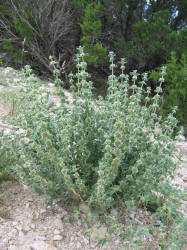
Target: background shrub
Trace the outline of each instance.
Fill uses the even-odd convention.
[[[171,55],[169,62],[166,64],[167,68],[167,72],[166,79],[167,83],[164,89],[163,101],[161,105],[162,105],[160,112],[163,116],[167,116],[174,106],[178,107],[176,114],[176,116],[181,125],[183,125],[185,130],[185,133],[187,133],[187,79],[187,60],[185,54],[182,55],[179,59],[174,51]],[[159,76],[159,73],[155,71],[152,71],[151,76],[154,80],[158,80]]]
[[[55,1],[51,0],[30,0],[32,1],[24,0],[19,0],[8,1],[10,0],[0,2],[0,7],[2,10],[0,18],[0,26],[2,30],[2,49],[11,55],[17,65],[23,65],[26,61],[31,63],[39,72],[46,71],[52,72],[49,66],[49,55],[54,55],[60,66],[65,60],[68,66],[69,65],[75,52],[75,47],[79,37],[78,35],[79,31],[77,28],[75,21],[72,15],[70,6],[68,5],[68,1],[64,0],[63,1],[59,0]],[[10,60],[9,64],[11,64]]]
[[[173,160],[173,154],[176,150],[175,143],[170,139],[177,124],[177,120],[174,116],[175,109],[163,121],[158,114],[160,95],[162,91],[161,85],[164,80],[165,68],[161,71],[160,85],[156,90],[155,96],[151,99],[149,87],[145,88],[148,74],[144,74],[137,87],[136,82],[138,75],[137,71],[133,71],[130,76],[125,74],[125,61],[121,59],[121,75],[117,78],[114,73],[114,53],[110,53],[110,63],[111,74],[108,80],[108,94],[106,99],[100,98],[96,104],[92,94],[92,82],[87,80],[89,75],[86,71],[85,55],[81,46],[76,56],[77,68],[77,74],[69,76],[72,84],[73,98],[73,106],[71,106],[62,90],[61,97],[61,106],[57,107],[50,101],[48,94],[43,95],[37,82],[27,83],[24,100],[22,98],[17,124],[24,129],[29,140],[26,144],[22,134],[14,136],[24,145],[20,148],[18,164],[13,168],[23,180],[34,187],[38,192],[50,194],[52,198],[63,198],[76,199],[84,202],[103,211],[122,201],[130,201],[145,205],[156,202],[162,202],[163,196],[158,197],[155,192],[164,193],[165,188],[161,188],[167,176],[172,175],[178,162]],[[129,86],[129,76],[134,84]],[[31,71],[27,65],[26,73]],[[145,98],[146,105],[141,105]],[[50,65],[56,65],[53,60]]]

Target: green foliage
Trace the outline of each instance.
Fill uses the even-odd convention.
[[[100,34],[101,34],[102,28],[102,24],[100,18],[98,17],[98,13],[100,12],[102,7],[100,3],[94,3],[88,3],[85,8],[84,11],[84,15],[81,19],[80,25],[82,33],[82,36],[81,41],[82,41],[85,48],[85,50],[88,54],[86,57],[86,61],[91,64],[92,64],[97,67],[105,62],[106,58],[107,47],[103,47],[101,43],[97,41]]]
[[[32,29],[26,21],[18,18],[15,18],[13,21],[15,30],[21,35],[21,37],[26,39],[27,40],[31,40],[34,36],[35,35]]]
[[[125,55],[128,59],[131,55],[132,57],[133,52],[133,48],[132,47],[131,42],[125,42],[121,39],[118,39],[118,40],[114,42],[115,47],[117,48],[124,53],[125,53]]]
[[[172,27],[169,26],[170,12],[169,10],[162,10],[155,13],[150,17],[146,20],[142,20],[133,24],[133,30],[134,36],[132,46],[132,48],[136,48],[136,55],[140,65],[143,67],[153,68],[166,62],[168,57],[172,50],[178,51],[181,54],[186,46],[185,46],[184,42],[186,39],[185,33],[186,27],[180,32],[172,31]],[[134,58],[134,53],[130,56]]]
[[[29,4],[27,3],[23,3],[24,5],[24,9],[23,14],[17,17],[13,17],[13,22],[14,28],[19,35],[26,41],[32,40],[37,34],[35,30],[35,26],[31,26],[33,25],[31,24],[36,25],[36,21],[33,17],[33,12],[30,8]]]
[[[109,87],[106,99],[100,98],[99,102],[94,104],[94,99],[92,93],[92,82],[87,80],[89,76],[86,70],[85,54],[80,47],[77,56],[77,75],[69,74],[73,92],[73,101],[71,105],[62,90],[61,97],[61,104],[59,108],[49,101],[48,95],[43,95],[37,82],[27,84],[27,88],[24,92],[26,96],[21,101],[20,112],[16,123],[23,128],[29,141],[25,142],[22,134],[15,134],[15,138],[24,145],[20,148],[18,164],[14,168],[18,175],[26,182],[32,185],[41,193],[48,193],[54,198],[64,197],[84,201],[90,205],[103,211],[122,201],[131,201],[141,204],[147,204],[158,200],[157,196],[152,195],[154,191],[161,192],[161,186],[167,176],[172,175],[178,163],[172,160],[172,155],[175,151],[175,143],[171,141],[171,137],[178,121],[173,117],[174,109],[163,122],[158,114],[161,86],[165,72],[165,68],[162,69],[162,76],[160,80],[160,85],[156,90],[156,94],[151,100],[149,87],[144,90],[148,75],[144,74],[139,86],[135,84],[139,74],[134,70],[131,75],[133,85],[129,85],[129,76],[124,74],[125,60],[121,60],[121,74],[119,78],[114,75],[114,54],[110,52],[110,68],[112,72],[108,80]],[[141,104],[145,97],[146,102],[151,102],[150,107]],[[25,73],[30,74],[32,70],[27,65]]]
[[[19,48],[12,43],[10,39],[3,39],[2,44],[2,50],[5,54],[2,59],[4,64],[7,65],[22,65],[24,60],[27,58],[27,54],[22,50],[24,49]]]
[[[11,167],[15,159],[13,155],[12,150],[13,149],[11,141],[4,133],[1,128],[0,133],[0,182],[6,179],[11,173]]]
[[[184,53],[179,60],[175,52],[172,52],[171,55],[170,59],[166,65],[167,67],[167,71],[166,80],[167,84],[164,90],[165,93],[162,106],[161,113],[163,116],[167,116],[174,106],[178,107],[177,113],[176,111],[176,116],[181,125],[183,125],[187,133],[187,115],[186,117],[187,111],[187,59]],[[157,72],[156,71],[152,71],[151,75],[151,79],[158,80],[159,77]]]

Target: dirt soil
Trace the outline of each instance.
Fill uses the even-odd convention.
[[[0,250],[74,250],[83,249],[87,250],[94,249],[109,249],[114,250],[119,249],[120,244],[124,243],[119,235],[113,235],[111,239],[103,246],[98,245],[97,238],[104,236],[108,229],[107,225],[103,225],[97,230],[98,221],[90,223],[83,223],[85,216],[85,211],[87,208],[83,203],[81,208],[82,212],[76,214],[73,219],[71,212],[64,206],[61,207],[57,205],[49,206],[46,203],[46,195],[39,196],[32,188],[19,183],[20,182],[9,180],[11,181],[5,183],[0,189],[0,192],[7,198],[0,202]],[[177,169],[174,180],[172,180],[172,185],[180,189],[187,191],[187,143],[183,137],[178,144],[178,148],[183,155],[184,163]],[[152,217],[147,211],[138,209],[130,216],[135,220],[141,224],[146,223],[147,220],[151,220],[155,223],[161,224],[161,222]],[[2,121],[2,116],[9,114],[11,107],[7,104],[3,104],[0,99],[0,129],[4,128],[9,134],[11,131],[11,127]],[[7,78],[10,84],[14,83],[16,88],[19,79],[16,73],[13,69],[9,68],[4,69],[0,67],[0,70]],[[182,200],[180,209],[186,218],[187,216],[187,200]],[[115,209],[111,212],[122,217],[122,221],[125,217],[123,209]],[[84,234],[86,231],[90,231],[90,237]],[[5,86],[0,86],[0,91],[7,87]],[[58,97],[52,98],[58,102]],[[52,86],[53,85],[48,85],[48,91]],[[71,98],[70,93],[66,94]],[[47,86],[43,86],[44,90]]]

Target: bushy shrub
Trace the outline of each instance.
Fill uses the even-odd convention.
[[[89,76],[86,70],[85,54],[80,46],[79,52],[76,56],[77,66],[77,75],[69,74],[72,87],[72,104],[61,89],[61,105],[57,106],[49,100],[49,94],[43,95],[38,82],[28,82],[24,97],[21,101],[20,111],[16,123],[23,128],[29,141],[25,142],[22,134],[14,136],[24,145],[20,148],[18,164],[13,168],[26,183],[34,186],[38,192],[50,194],[52,198],[75,198],[103,211],[122,201],[130,201],[146,205],[162,199],[164,192],[163,183],[167,177],[173,174],[178,162],[173,160],[175,149],[175,143],[171,138],[173,131],[177,124],[177,120],[174,116],[175,109],[163,121],[158,114],[160,95],[162,91],[161,85],[164,80],[165,68],[162,68],[160,83],[153,98],[150,97],[151,88],[146,88],[147,74],[143,74],[142,81],[136,84],[138,74],[136,70],[129,75],[124,74],[125,60],[121,59],[121,74],[118,78],[114,73],[115,66],[114,59],[115,55],[110,51],[110,63],[111,74],[108,79],[108,95],[104,100],[101,96],[95,103],[92,91],[92,82],[88,81]],[[27,66],[26,73],[31,74],[31,69]],[[53,60],[50,65],[56,65]]]

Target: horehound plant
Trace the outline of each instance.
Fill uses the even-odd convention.
[[[179,161],[173,157],[176,150],[175,142],[172,138],[173,132],[177,125],[177,121],[174,116],[175,110],[164,120],[158,115],[160,95],[162,91],[162,84],[164,80],[165,68],[161,69],[160,86],[156,88],[156,94],[151,98],[151,89],[147,85],[147,74],[142,74],[142,80],[137,84],[136,82],[139,76],[135,69],[130,75],[125,74],[125,60],[121,59],[121,73],[118,78],[114,73],[115,68],[113,51],[109,53],[111,74],[108,79],[108,93],[105,99],[101,97],[95,105],[92,90],[93,86],[86,69],[87,65],[84,59],[85,55],[83,50],[80,46],[76,56],[77,68],[77,73],[69,75],[72,88],[73,103],[71,106],[61,88],[61,104],[58,108],[54,103],[49,101],[49,95],[43,95],[38,83],[27,81],[27,87],[22,98],[18,117],[16,117],[16,125],[21,126],[25,131],[29,141],[25,142],[23,134],[15,134],[15,140],[23,143],[19,150],[19,160],[13,168],[23,181],[31,185],[40,193],[48,193],[53,199],[58,198],[74,199],[86,203],[91,207],[103,212],[115,205],[116,206],[123,202],[134,204],[154,210],[161,216],[167,225],[172,222],[173,216],[177,214],[177,207],[169,204],[175,199],[169,186],[166,182],[166,178],[173,175]],[[31,75],[31,69],[27,65],[24,76]],[[55,68],[56,83],[59,82],[58,73]],[[51,66],[55,67],[55,62],[51,61]]]

